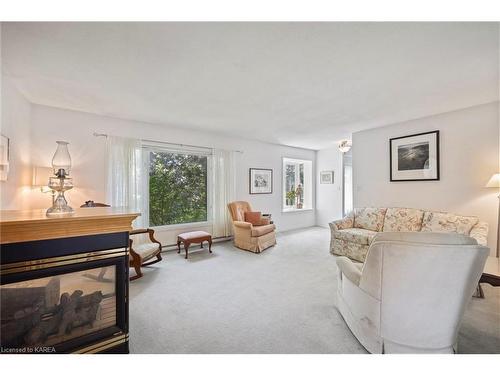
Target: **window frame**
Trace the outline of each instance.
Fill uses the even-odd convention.
[[[282,167],[281,165],[282,181],[281,192],[282,198],[281,209],[282,213],[297,212],[310,211],[314,210],[314,168],[313,161],[308,159],[301,159],[290,157],[282,157]],[[309,194],[310,206],[302,208],[290,207],[286,205],[286,166],[287,162],[289,164],[293,163],[297,163],[296,170],[296,174],[299,170],[298,164],[304,164],[304,189],[307,183],[306,176],[306,163],[309,164],[309,180],[310,188],[306,190],[308,190]],[[304,194],[304,196],[304,202],[306,199]]]
[[[156,231],[167,231],[179,229],[205,227],[211,226],[213,222],[213,187],[211,182],[213,179],[213,153],[211,149],[204,148],[169,145],[159,143],[149,142],[142,145],[143,170],[144,170],[142,181],[144,194],[143,203],[144,218],[145,226],[152,228]],[[150,198],[149,191],[149,166],[150,152],[160,152],[182,154],[207,156],[207,162],[207,220],[204,221],[162,225],[158,226],[150,226],[149,203]]]
[[[344,217],[351,212],[354,208],[354,199],[353,201],[354,195],[353,175],[352,152],[352,147],[348,152],[342,153],[342,213]],[[351,205],[350,210],[346,205],[346,166],[350,166],[351,170],[351,179],[350,183],[351,187],[350,196],[351,194]]]

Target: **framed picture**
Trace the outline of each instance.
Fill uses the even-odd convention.
[[[334,182],[334,171],[321,171],[320,174],[320,183],[323,184],[333,184]]]
[[[250,168],[249,173],[249,185],[250,194],[271,194],[273,186],[273,173],[272,169],[264,169]]]
[[[439,180],[439,130],[423,133],[394,138],[390,139],[390,181],[426,181]]]

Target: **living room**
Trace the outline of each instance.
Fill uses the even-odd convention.
[[[1,21],[1,188],[2,284],[2,353],[95,353],[166,354],[452,354],[500,354],[499,221],[500,157],[499,95],[499,22],[9,22]]]

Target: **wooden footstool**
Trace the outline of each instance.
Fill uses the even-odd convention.
[[[210,233],[202,231],[196,231],[192,232],[188,232],[179,234],[177,238],[178,254],[181,250],[180,245],[182,241],[185,251],[185,259],[189,258],[188,257],[188,252],[189,246],[193,243],[201,243],[200,247],[203,248],[203,241],[207,241],[209,245],[209,252],[212,253],[211,249],[212,241],[212,237]]]

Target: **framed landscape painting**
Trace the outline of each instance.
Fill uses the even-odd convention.
[[[400,137],[390,139],[390,181],[426,181],[439,180],[439,131],[434,131],[423,133]]]
[[[272,169],[262,169],[250,168],[249,173],[250,190],[250,194],[271,194],[273,185],[273,173]]]

